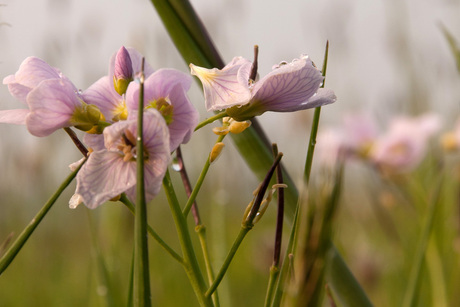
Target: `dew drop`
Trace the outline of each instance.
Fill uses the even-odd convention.
[[[172,169],[175,171],[179,172],[181,169],[180,165],[178,161],[177,157],[174,157],[172,163]]]

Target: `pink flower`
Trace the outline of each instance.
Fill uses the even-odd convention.
[[[427,148],[429,138],[440,129],[440,120],[438,116],[433,114],[427,114],[414,118],[400,117],[393,120],[388,131],[376,140],[371,152],[371,159],[379,166],[388,171],[394,171],[398,172],[405,171],[409,171],[415,168],[421,161],[425,155]]]
[[[321,72],[315,67],[307,56],[302,56],[289,63],[285,63],[275,66],[273,70],[259,81],[254,83],[249,79],[252,63],[240,57],[234,58],[231,63],[226,66],[221,70],[201,68],[191,64],[191,73],[199,78],[202,82],[205,95],[205,103],[208,111],[227,109],[227,114],[237,120],[243,120],[260,115],[267,111],[282,112],[291,112],[316,107],[335,102],[336,97],[333,91],[320,88],[323,78]]]
[[[185,74],[173,69],[159,69],[145,80],[144,87],[144,106],[147,110],[151,108],[157,109],[163,116],[169,128],[170,142],[170,152],[174,151],[179,145],[188,142],[199,120],[199,113],[191,103],[186,95],[191,83],[191,78]],[[126,103],[130,113],[136,114],[139,103],[139,84],[135,83],[131,83],[126,94]]]
[[[11,95],[15,98],[27,105],[27,97],[30,92],[37,87],[44,81],[54,79],[60,80],[61,79],[69,81],[59,70],[50,66],[44,61],[36,57],[27,57],[21,64],[17,72],[13,75],[9,75],[3,79],[3,84],[7,85]],[[29,111],[28,107],[23,109],[9,110],[4,110],[0,111],[0,123],[20,124],[24,124]],[[76,91],[75,86],[73,91]]]
[[[77,175],[77,183],[76,194],[71,201],[71,206],[75,208],[76,202],[83,201],[87,207],[94,208],[124,192],[134,202],[136,195],[136,159],[140,158],[136,148],[137,120],[133,119],[115,123],[103,130],[105,148],[91,153],[88,160]],[[169,133],[165,121],[157,110],[147,110],[144,114],[143,136],[144,140],[144,151],[141,157],[145,160],[144,169],[145,174],[144,178],[147,202],[152,200],[159,191],[170,159]]]

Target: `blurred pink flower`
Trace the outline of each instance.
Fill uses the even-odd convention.
[[[391,123],[388,131],[376,140],[371,152],[371,159],[380,167],[386,171],[395,172],[409,171],[415,168],[422,160],[426,154],[429,138],[439,131],[440,127],[440,119],[437,115],[429,113],[414,118],[406,117],[395,118]]]

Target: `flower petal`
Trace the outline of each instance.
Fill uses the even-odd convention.
[[[73,84],[69,81],[65,79],[52,79],[43,81],[38,87],[31,91],[27,97],[27,102],[30,108],[30,112],[26,119],[27,127],[30,133],[36,136],[46,136],[58,129],[70,126],[70,121],[73,114],[77,107],[81,106],[82,102],[78,97]]]
[[[238,105],[243,105],[249,102],[251,95],[248,84],[252,63],[244,58],[236,57],[227,65],[221,70],[215,68],[211,69],[207,69],[190,64],[191,74],[197,76],[202,83],[205,97],[205,103],[207,111],[215,111],[224,109]]]
[[[113,82],[109,81],[109,77],[106,76],[101,78],[93,84],[86,90],[82,94],[83,99],[86,103],[96,105],[102,113],[109,122],[115,117],[125,108],[124,103],[123,97],[118,94],[115,90],[113,86]]]
[[[29,92],[43,81],[48,79],[65,78],[59,70],[52,67],[44,61],[36,57],[27,57],[21,64],[17,72],[13,75],[8,76],[3,79],[3,84],[7,85],[12,96],[21,101],[26,103],[26,97]]]
[[[311,61],[308,57],[303,57],[287,64],[282,65],[275,69],[254,85],[253,94],[251,101],[255,110],[264,112],[267,111],[286,112],[312,107],[318,103],[322,102],[323,96],[317,97],[321,99],[314,99],[312,104],[307,102],[318,90],[323,78],[320,71],[314,67]]]
[[[1,110],[0,113],[0,123],[16,124],[25,125],[26,121],[26,116],[31,112],[27,109],[16,109],[14,110]]]
[[[123,162],[123,156],[118,153],[104,150],[91,153],[88,160],[77,175],[77,183],[76,194],[81,195],[83,201],[87,207],[93,209],[105,202],[119,195],[136,184],[136,163],[128,162]]]
[[[172,122],[168,125],[170,137],[170,151],[173,152],[180,144],[184,144],[188,142],[199,120],[199,114],[186,95],[185,91],[179,83],[172,90],[169,96],[169,99],[174,108],[173,113]]]
[[[145,103],[162,98],[167,98],[170,94],[174,87],[178,84],[186,91],[190,88],[191,82],[191,78],[187,75],[175,69],[161,69],[146,78],[144,85],[144,99]],[[137,110],[139,101],[139,83],[133,82],[129,86],[126,94],[127,106],[129,111]]]

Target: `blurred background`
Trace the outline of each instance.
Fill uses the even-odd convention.
[[[326,87],[333,89],[338,97],[338,103],[322,108],[320,128],[339,125],[344,114],[366,111],[376,116],[379,125],[385,125],[396,114],[414,115],[429,111],[441,114],[444,130],[451,130],[460,112],[459,75],[447,41],[441,30],[443,25],[460,41],[460,0],[355,1],[319,0],[304,1],[226,0],[191,0],[226,62],[239,55],[252,60],[253,45],[259,45],[259,75],[266,75],[274,64],[306,54],[321,67],[326,41],[330,42]],[[2,0],[0,8],[0,79],[14,73],[26,57],[34,55],[58,68],[83,90],[107,73],[109,57],[122,45],[136,47],[154,68],[171,67],[188,73],[188,66],[176,51],[151,3],[146,0],[79,0]],[[68,200],[72,194],[73,184],[55,205],[11,266],[0,278],[0,306],[104,306],[106,290],[98,277],[94,237],[123,298],[126,292],[132,246],[132,216],[119,203],[111,203],[92,211],[82,207],[72,210],[68,209]],[[68,165],[81,157],[64,132],[57,132],[46,138],[37,138],[29,134],[25,127],[0,124],[0,243],[6,240],[10,233],[18,234],[55,190],[68,173]],[[404,289],[399,287],[405,281],[391,282],[401,271],[401,245],[388,242],[384,231],[371,222],[374,216],[369,206],[368,176],[365,169],[353,165],[346,173],[353,181],[346,184],[341,216],[356,218],[356,224],[338,223],[339,231],[346,230],[338,238],[338,243],[351,267],[377,306],[388,306],[400,301]],[[217,268],[239,228],[242,213],[258,183],[228,139],[224,154],[212,168],[198,200],[209,235]],[[234,305],[257,306],[262,304],[266,286],[274,228],[275,211],[272,207],[244,244],[222,287],[222,294]],[[271,141],[278,143],[285,164],[296,182],[301,181],[312,111],[304,111],[293,114],[264,114],[260,120]],[[151,242],[153,298],[156,306],[194,306],[193,295],[181,267],[167,256],[156,243]],[[183,149],[190,177],[195,182],[215,138],[208,129],[201,129]],[[151,203],[150,222],[177,249],[175,231],[164,196],[160,196]],[[207,116],[200,87],[193,83],[189,95],[204,120]],[[6,86],[0,86],[0,109],[21,108],[20,103],[11,97]],[[458,268],[458,260],[452,260],[452,265]]]

